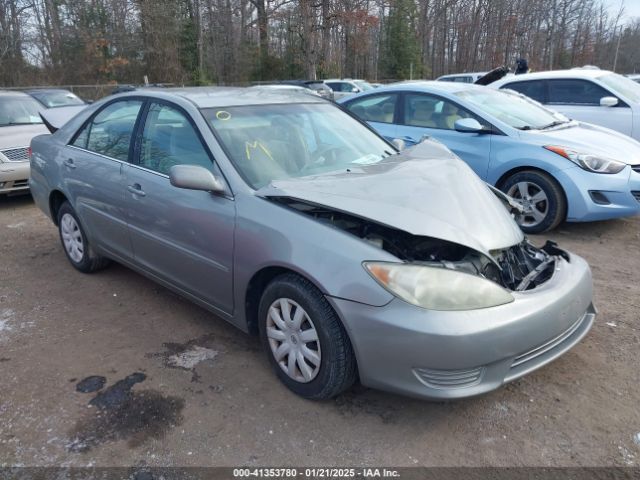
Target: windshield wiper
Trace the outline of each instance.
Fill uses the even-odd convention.
[[[561,121],[558,120],[554,121],[549,124],[539,128],[541,130],[552,128],[569,122],[564,121]]]
[[[11,122],[3,124],[0,126],[12,126],[27,125],[31,125],[40,124],[43,122]]]

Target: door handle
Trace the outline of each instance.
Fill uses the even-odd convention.
[[[144,197],[146,194],[142,189],[141,185],[137,183],[134,184],[127,187],[128,191],[133,194],[139,196]]]
[[[66,159],[63,163],[65,166],[71,169],[75,169],[76,167],[75,163],[74,163],[73,159],[69,158],[70,159]]]

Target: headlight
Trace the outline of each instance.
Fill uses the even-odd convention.
[[[509,292],[497,284],[481,277],[458,271],[444,268],[394,263],[365,262],[364,265],[367,270],[383,287],[396,296],[414,305],[428,309],[437,310],[468,310],[492,307],[512,302],[514,298]]]
[[[544,148],[557,154],[562,156],[575,163],[584,169],[592,172],[610,174],[615,174],[620,172],[626,167],[626,163],[600,155],[583,154],[563,147],[555,146],[545,146]]]

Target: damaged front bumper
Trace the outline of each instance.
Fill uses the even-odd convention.
[[[423,398],[438,399],[450,399],[467,397],[487,392],[524,375],[556,359],[577,344],[591,328],[596,313],[592,303],[592,282],[590,270],[586,261],[571,253],[568,260],[558,255],[555,262],[555,270],[549,281],[531,290],[513,292],[516,301],[501,306],[469,311],[433,311],[416,307],[396,298],[384,307],[374,307],[338,298],[327,297],[341,317],[352,341],[357,358],[361,382],[367,386]]]

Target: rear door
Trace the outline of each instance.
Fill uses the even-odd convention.
[[[187,112],[172,103],[154,100],[147,107],[136,142],[135,159],[125,170],[128,224],[136,263],[153,274],[225,313],[232,313],[233,240],[235,221],[235,205],[230,196],[216,195],[203,191],[180,189],[172,186],[169,181],[169,170],[173,165],[190,164],[205,167],[221,178],[210,152],[204,143],[194,122]]]
[[[124,204],[124,167],[132,154],[133,133],[143,105],[143,99],[123,99],[108,104],[98,111],[77,133],[64,151],[63,166],[65,170],[65,190],[93,244],[116,257],[130,259],[132,255],[131,244],[129,239]]]
[[[592,81],[581,79],[553,79],[547,80],[548,96],[547,105],[551,108],[557,110],[573,119],[606,127],[628,135],[632,133],[632,109],[614,94]],[[604,97],[617,97],[620,103],[614,107],[600,106],[600,100]]]
[[[491,127],[485,120],[470,112],[456,102],[439,96],[423,93],[405,92],[401,101],[402,115],[396,133],[398,137],[407,141],[417,143],[425,135],[431,136],[443,143],[470,166],[481,178],[485,179],[490,160],[491,144],[491,134],[483,133],[463,133],[455,130],[455,122],[460,119],[467,118],[474,118],[487,127]]]
[[[396,138],[397,129],[398,93],[381,93],[369,95],[346,102],[345,107],[352,113],[362,120],[365,121],[381,135],[390,141]]]

